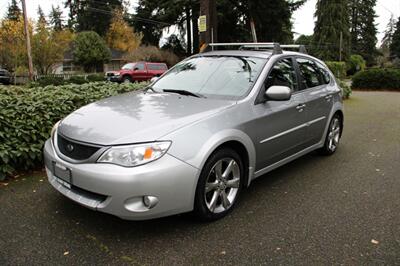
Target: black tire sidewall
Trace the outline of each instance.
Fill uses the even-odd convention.
[[[235,150],[228,148],[223,148],[216,151],[212,154],[210,156],[206,162],[201,172],[196,189],[194,204],[194,212],[196,216],[200,219],[204,221],[211,221],[219,219],[225,216],[232,211],[239,199],[245,178],[244,177],[245,172],[244,169],[244,165],[241,158]],[[232,204],[229,209],[224,211],[220,213],[212,213],[208,208],[204,200],[204,191],[207,178],[212,168],[218,160],[222,159],[225,158],[232,158],[238,163],[240,171],[240,183],[237,194],[235,200]]]

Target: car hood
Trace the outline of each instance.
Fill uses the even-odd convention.
[[[62,120],[58,128],[58,132],[64,136],[72,139],[93,144],[110,145],[134,143],[153,141],[181,128],[220,111],[234,104],[234,101],[198,98],[171,93],[142,93],[132,92],[108,98],[85,106],[75,111]]]

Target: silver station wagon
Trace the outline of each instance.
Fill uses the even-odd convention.
[[[304,53],[285,51],[281,49],[294,47],[268,43],[241,43],[240,49],[211,51],[193,56],[179,63],[140,92],[132,92],[101,100],[76,110],[54,126],[51,138],[46,143],[44,149],[45,163],[49,181],[54,188],[70,199],[88,208],[132,220],[143,220],[192,211],[202,220],[210,221],[223,217],[233,209],[244,189],[256,178],[307,153],[316,150],[325,155],[333,154],[337,150],[343,127],[343,114],[342,93],[332,74],[323,62]],[[233,44],[213,44],[214,48]]]

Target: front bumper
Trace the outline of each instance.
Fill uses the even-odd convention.
[[[76,202],[91,209],[111,214],[127,220],[142,220],[156,218],[191,211],[193,206],[195,192],[199,170],[188,164],[183,162],[168,154],[153,162],[140,166],[130,168],[104,163],[93,163],[73,164],[59,158],[53,148],[52,142],[48,140],[45,144],[44,151],[44,158],[49,182],[54,188],[67,197]],[[55,176],[55,164],[68,168],[71,174],[70,183],[63,182],[60,178]],[[146,195],[158,197],[159,202],[154,207],[149,209],[144,206],[141,198]]]
[[[120,82],[122,81],[122,77],[118,75],[119,76],[113,75],[115,76],[106,76],[106,78],[108,81],[115,82]]]

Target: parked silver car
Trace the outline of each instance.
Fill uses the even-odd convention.
[[[313,150],[329,155],[336,151],[343,130],[343,114],[342,93],[332,74],[322,61],[302,53],[282,51],[276,44],[273,49],[257,50],[254,46],[249,50],[215,51],[199,54],[182,61],[149,86],[145,91],[128,93],[99,101],[81,108],[69,115],[54,126],[51,139],[46,142],[44,150],[45,163],[49,181],[55,189],[74,201],[89,208],[132,220],[148,219],[192,211],[202,220],[213,220],[223,217],[233,209],[245,187],[249,186],[252,180]]]

